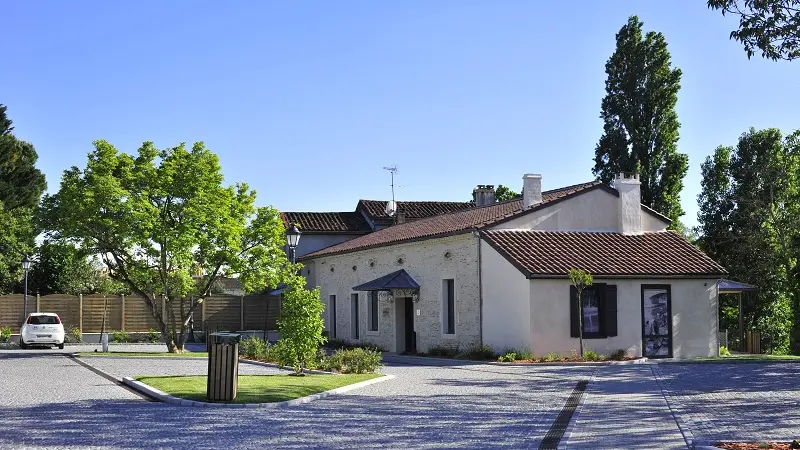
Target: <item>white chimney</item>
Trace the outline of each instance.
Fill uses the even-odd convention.
[[[643,234],[641,203],[641,185],[638,174],[627,174],[623,173],[617,175],[614,181],[614,187],[619,193],[619,200],[618,231],[623,234],[630,235]]]
[[[527,210],[536,205],[542,203],[542,189],[541,180],[542,178],[540,174],[525,174],[523,177],[523,209]]]
[[[487,206],[496,203],[495,191],[493,185],[478,185],[473,191],[473,195],[475,203],[477,207]]]

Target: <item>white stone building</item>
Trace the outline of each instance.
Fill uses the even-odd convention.
[[[717,332],[718,324],[716,283],[726,271],[676,233],[667,230],[670,220],[640,203],[640,184],[637,176],[616,178],[613,188],[598,181],[542,192],[540,175],[525,174],[522,198],[505,202],[479,201],[482,206],[399,224],[305,255],[300,261],[310,286],[319,286],[326,307],[325,322],[330,337],[358,343],[372,343],[392,352],[427,351],[433,347],[469,347],[485,343],[496,351],[525,348],[540,356],[552,352],[567,354],[578,348],[578,302],[567,276],[570,268],[580,268],[594,275],[594,284],[582,294],[585,347],[605,354],[621,348],[630,356],[667,357],[709,356],[718,354]]]

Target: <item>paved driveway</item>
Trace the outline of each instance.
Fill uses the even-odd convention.
[[[347,448],[537,448],[577,381],[588,378],[593,369],[561,367],[520,368],[464,363],[438,367],[389,364],[384,370],[397,378],[342,395],[334,396],[298,407],[275,410],[218,410],[178,407],[145,401],[63,356],[17,351],[0,353],[0,412],[5,430],[0,435],[0,448],[175,448],[198,449],[235,448]],[[165,366],[184,362],[164,360]],[[100,364],[114,364],[110,359]]]
[[[800,435],[800,382],[795,374],[800,364],[668,364],[600,367],[514,366],[429,361],[427,365],[390,363],[383,369],[397,378],[297,407],[273,410],[220,410],[178,407],[147,401],[56,352],[27,351],[0,351],[0,448],[25,449],[86,448],[175,448],[198,449],[233,448],[405,448],[537,448],[579,379],[592,379],[570,433],[562,441],[562,448],[616,448],[637,449],[686,448],[686,439],[789,439]],[[84,360],[120,376],[154,373],[203,373],[205,361],[162,359],[125,359],[98,357]],[[243,372],[266,373],[274,370],[242,364]]]

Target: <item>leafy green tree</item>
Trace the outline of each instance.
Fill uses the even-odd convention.
[[[784,138],[778,129],[757,130],[751,129],[740,137],[737,147],[718,147],[702,166],[702,190],[698,197],[699,209],[698,216],[700,236],[699,245],[705,252],[725,266],[733,278],[759,286],[759,291],[755,303],[745,311],[745,326],[760,328],[765,339],[765,348],[776,353],[786,353],[790,348],[797,353],[800,334],[800,285],[798,281],[798,258],[800,254],[800,229],[796,226],[800,221],[800,130]],[[722,319],[731,320],[730,314],[723,310]]]
[[[495,196],[497,201],[508,201],[520,196],[520,194],[511,190],[511,189],[503,185],[498,185],[495,192]]]
[[[677,151],[679,123],[675,109],[682,71],[671,66],[671,59],[664,36],[660,33],[651,31],[642,36],[642,24],[636,16],[631,16],[616,36],[616,49],[606,64],[606,94],[601,103],[601,117],[604,122],[604,131],[596,147],[593,174],[601,180],[609,184],[618,173],[639,173],[641,180],[642,203],[671,218],[675,227],[684,212],[680,204],[680,194],[688,168],[688,156]]]
[[[281,308],[281,316],[278,322],[280,338],[278,345],[278,352],[280,356],[281,364],[293,367],[297,374],[302,373],[302,367],[308,367],[310,362],[314,361],[318,347],[326,342],[326,338],[322,335],[324,324],[322,316],[324,306],[321,300],[319,288],[312,290],[305,289],[305,278],[295,275],[289,279],[283,298]]]
[[[35,234],[31,222],[32,212],[26,208],[18,208],[12,211],[6,210],[0,200],[0,250],[0,294],[15,292],[21,292],[22,287],[21,282],[23,275],[21,262],[25,254],[33,254]]]
[[[49,218],[48,236],[56,240],[70,240],[90,253],[101,256],[111,278],[122,283],[144,302],[157,323],[170,352],[182,352],[190,315],[210,293],[211,287],[220,276],[239,277],[245,290],[251,292],[278,285],[292,269],[283,250],[285,242],[284,227],[277,211],[270,207],[255,208],[255,192],[243,183],[225,187],[218,157],[199,142],[188,150],[184,144],[158,151],[150,141],[139,147],[137,156],[121,153],[106,141],[98,140],[84,170],[74,167],[65,171],[59,192],[45,197],[42,203],[43,217]],[[167,306],[162,312],[162,295]]]
[[[44,176],[35,166],[38,157],[32,145],[17,139],[12,133],[14,128],[6,113],[7,107],[0,103],[0,227],[4,230],[0,234],[0,294],[21,289],[19,281],[22,277],[21,261],[24,255],[33,253],[35,235],[32,222],[34,210],[46,186]]]
[[[708,0],[707,4],[710,9],[721,11],[724,16],[729,14],[739,16],[739,29],[730,32],[730,39],[734,39],[743,45],[749,60],[756,51],[761,51],[762,57],[774,60],[792,60],[800,58],[800,0]]]
[[[99,293],[128,293],[122,284],[110,279],[93,261],[90,255],[69,243],[46,241],[38,248],[36,256],[29,275],[29,291],[45,295],[60,293],[73,295]]]
[[[569,269],[568,276],[572,284],[576,290],[576,300],[578,305],[579,333],[579,348],[581,359],[584,355],[583,332],[583,309],[582,294],[586,287],[592,285],[593,281],[592,275],[581,269],[573,269]]]

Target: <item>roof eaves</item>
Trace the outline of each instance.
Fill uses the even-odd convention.
[[[486,233],[482,228],[478,230],[480,236],[482,240],[486,242],[496,251],[511,264],[521,272],[527,279],[531,279],[531,273],[518,261],[514,258],[504,249],[492,240]]]
[[[333,256],[337,256],[345,254],[368,250],[381,247],[386,247],[401,244],[453,236],[463,234],[469,233],[473,230],[468,228],[468,229],[459,230],[412,238],[405,239],[401,239],[394,241],[380,243],[344,250],[325,253],[317,255],[318,252],[324,251],[324,249],[319,250],[316,252],[308,254],[298,258],[297,261],[299,262]]]
[[[719,273],[688,273],[666,274],[647,273],[635,274],[618,274],[608,275],[593,273],[593,277],[597,279],[714,279],[725,274]],[[530,279],[569,279],[568,274],[540,274],[530,273],[527,278]]]

